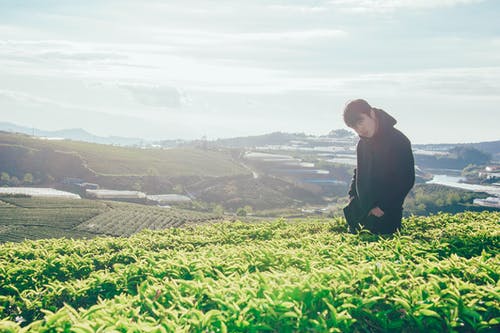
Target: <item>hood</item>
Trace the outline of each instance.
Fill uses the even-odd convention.
[[[394,126],[397,122],[397,120],[385,111],[381,109],[373,108],[374,111],[378,121],[378,127],[377,131],[374,136],[370,138],[364,137],[359,137],[364,140],[371,141],[376,140],[382,136],[387,133],[387,131],[394,127]]]
[[[379,128],[384,128],[393,127],[397,122],[395,118],[394,118],[385,111],[381,109],[378,109],[374,108],[375,113],[379,122]]]

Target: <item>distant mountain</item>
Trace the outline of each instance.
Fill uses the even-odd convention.
[[[483,151],[492,154],[496,154],[500,153],[500,140],[495,141],[491,141],[475,143],[462,143],[430,144],[417,144],[413,145],[415,148],[433,150],[447,150],[459,146],[469,146]]]
[[[272,133],[255,136],[240,137],[223,139],[219,139],[214,141],[215,144],[221,146],[235,148],[244,148],[260,146],[271,145],[284,145],[289,143],[294,140],[303,140],[308,136],[303,133],[292,133],[274,132]]]
[[[262,135],[220,139],[211,142],[218,146],[229,148],[251,148],[276,145],[282,146],[299,144],[304,147],[308,147],[331,146],[333,141],[335,141],[337,145],[341,142],[349,144],[355,144],[357,137],[353,132],[342,129],[331,130],[327,135],[322,135],[318,136],[301,133],[271,132],[271,133]]]
[[[471,147],[479,150],[483,152],[491,154],[493,161],[500,161],[500,140],[493,141],[474,143],[468,143],[446,144],[420,144],[412,145],[416,148],[426,150],[448,151],[454,148],[459,147]]]
[[[121,137],[115,136],[103,137],[92,134],[80,128],[49,131],[21,126],[12,123],[4,122],[0,122],[0,131],[26,134],[41,137],[60,138],[93,143],[118,145],[123,146],[140,146],[157,145],[165,147],[173,147],[195,145],[200,145],[200,140],[181,140],[169,139],[165,140],[151,141],[139,138]],[[286,145],[293,141],[307,141],[314,140],[315,136],[302,133],[273,132],[268,134],[252,136],[218,139],[210,142],[222,147],[235,148],[247,148],[270,145]],[[500,140],[495,141],[483,142],[476,143],[413,144],[414,148],[426,150],[434,150],[447,151],[458,146],[470,146],[485,152],[492,154],[494,160],[500,161]],[[323,135],[318,138],[349,139],[358,138],[353,132],[343,129],[331,130],[327,135]]]
[[[108,137],[102,137],[94,135],[80,128],[72,129],[66,129],[53,131],[49,131],[33,128],[29,128],[6,122],[0,122],[0,131],[2,131],[32,135],[40,137],[59,138],[103,144],[109,144],[125,146],[141,145],[145,143],[145,140],[138,138],[132,138],[112,136]]]
[[[472,144],[467,144],[475,148],[491,154],[500,154],[500,139],[496,141],[487,142],[483,142]]]
[[[355,133],[351,131],[343,129],[337,129],[329,132],[330,133],[326,136],[333,138],[351,138],[355,136]]]

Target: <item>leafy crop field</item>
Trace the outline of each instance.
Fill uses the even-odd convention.
[[[56,238],[62,237],[71,238],[91,238],[98,235],[127,236],[145,229],[161,229],[188,224],[196,224],[220,220],[221,216],[173,208],[169,209],[126,203],[80,199],[48,198],[0,196],[0,243],[10,241],[16,242],[31,239]]]
[[[405,232],[393,237],[376,236],[366,233],[355,235],[345,233],[344,219],[289,221],[282,220],[260,223],[227,222],[194,227],[172,228],[161,231],[144,231],[129,238],[97,238],[89,240],[42,240],[0,244],[0,332],[329,332],[498,332],[500,328],[500,213],[484,213],[443,214],[427,217],[412,217],[404,220]]]
[[[188,224],[195,224],[221,220],[221,216],[214,214],[210,214],[171,208],[164,208],[151,206],[135,205],[115,202],[108,205],[113,208],[102,214],[96,216],[79,225],[76,230],[116,236],[129,236],[144,229],[159,230],[171,227],[179,227]]]

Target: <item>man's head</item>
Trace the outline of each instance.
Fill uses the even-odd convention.
[[[363,137],[372,137],[376,132],[378,127],[378,123],[377,118],[373,109],[365,100],[361,99],[357,99],[349,102],[346,106],[343,113],[344,121],[347,126],[355,130],[357,134]]]

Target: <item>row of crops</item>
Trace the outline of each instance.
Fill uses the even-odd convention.
[[[133,205],[121,203],[113,203],[109,205],[113,208],[102,214],[96,216],[79,225],[76,229],[80,231],[85,231],[99,234],[103,234],[117,236],[129,236],[145,229],[156,230],[160,230],[171,227],[179,227],[188,224],[195,224],[221,220],[221,216],[217,215],[179,209],[165,208],[150,206]]]
[[[215,220],[220,220],[220,216],[172,208],[172,209],[145,206],[136,204],[81,199],[79,200],[59,198],[44,198],[30,197],[0,196],[0,243],[9,241],[18,242],[27,239],[39,239],[56,237],[77,238],[90,238],[99,235],[128,236],[144,229],[163,229],[169,227],[208,222]]]
[[[0,196],[0,200],[11,205],[24,208],[48,209],[57,208],[61,209],[68,208],[78,208],[101,209],[107,206],[103,202],[92,200],[85,200],[66,198],[42,197],[24,197],[8,196],[4,197]]]
[[[308,220],[293,223],[283,220],[254,224],[230,222],[193,227],[173,228],[161,231],[144,231],[129,238],[97,238],[90,240],[42,240],[0,245],[0,330],[4,332],[249,332],[420,332],[497,332],[500,328],[500,213],[466,213],[454,215],[443,214],[427,217],[414,217],[404,220],[405,232],[393,237],[382,237],[364,233],[353,235],[346,233],[344,219]]]

